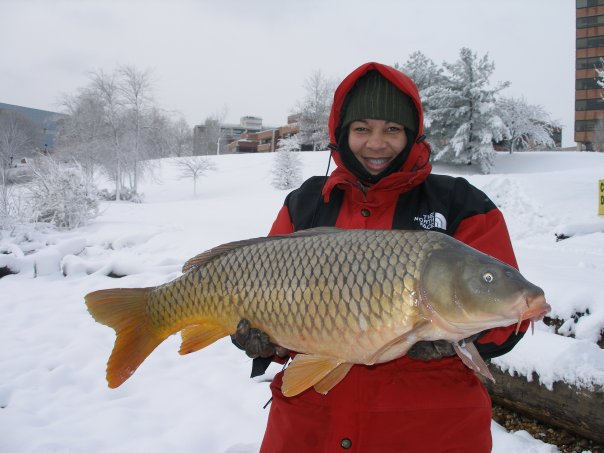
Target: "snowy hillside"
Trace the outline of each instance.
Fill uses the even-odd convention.
[[[20,231],[14,236],[0,232],[0,268],[7,265],[21,273],[0,278],[0,451],[7,452],[211,452],[249,453],[258,451],[268,413],[263,407],[270,395],[266,379],[248,379],[252,361],[224,339],[196,354],[178,356],[179,337],[168,338],[143,364],[135,375],[117,390],[107,389],[104,369],[115,338],[112,330],[93,321],[83,303],[84,294],[100,288],[152,286],[176,278],[185,260],[202,251],[228,241],[266,235],[287,193],[270,187],[273,154],[213,156],[217,171],[205,175],[198,185],[198,197],[193,197],[193,181],[179,178],[173,160],[160,161],[155,180],[142,185],[145,203],[112,202],[102,204],[102,214],[88,226],[70,232]],[[491,175],[463,174],[499,205],[507,219],[522,274],[543,288],[563,331],[577,338],[554,335],[553,328],[538,322],[533,336],[527,335],[513,352],[496,360],[501,368],[530,376],[534,370],[546,386],[559,379],[587,387],[604,384],[604,351],[596,344],[604,328],[604,218],[597,216],[597,182],[604,177],[604,153],[500,153]],[[556,448],[531,438],[527,433],[509,434],[493,422],[494,452],[555,452]],[[322,153],[302,153],[305,177],[325,173],[329,155]],[[450,169],[436,165],[434,172],[452,174]],[[556,235],[571,236],[557,243]]]

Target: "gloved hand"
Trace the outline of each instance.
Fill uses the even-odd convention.
[[[408,356],[413,359],[422,361],[435,360],[456,355],[456,353],[451,342],[444,340],[437,340],[433,341],[420,341],[414,344],[407,353]],[[460,344],[464,343],[471,343],[480,337],[482,333],[478,333],[460,341]]]
[[[255,359],[259,357],[268,358],[272,357],[276,355],[283,358],[289,355],[289,350],[274,344],[270,342],[269,336],[264,332],[256,328],[252,328],[250,322],[245,319],[241,319],[237,326],[235,334],[231,336],[232,341],[236,346],[245,351],[248,356]]]

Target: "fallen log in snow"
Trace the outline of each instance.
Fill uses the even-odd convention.
[[[525,414],[551,425],[563,428],[599,443],[604,443],[604,390],[603,386],[597,386],[592,389],[581,388],[559,381],[554,382],[551,390],[539,382],[538,376],[534,374],[533,379],[529,382],[525,376],[512,375],[500,369],[492,363],[489,368],[495,378],[495,383],[483,380],[494,402],[517,412]]]

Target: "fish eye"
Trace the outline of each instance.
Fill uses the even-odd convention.
[[[490,272],[485,272],[483,275],[483,280],[487,283],[492,283],[494,280],[494,275]]]

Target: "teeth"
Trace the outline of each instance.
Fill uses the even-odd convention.
[[[379,165],[384,163],[387,162],[388,159],[383,158],[381,159],[368,159],[369,162],[376,165]]]

